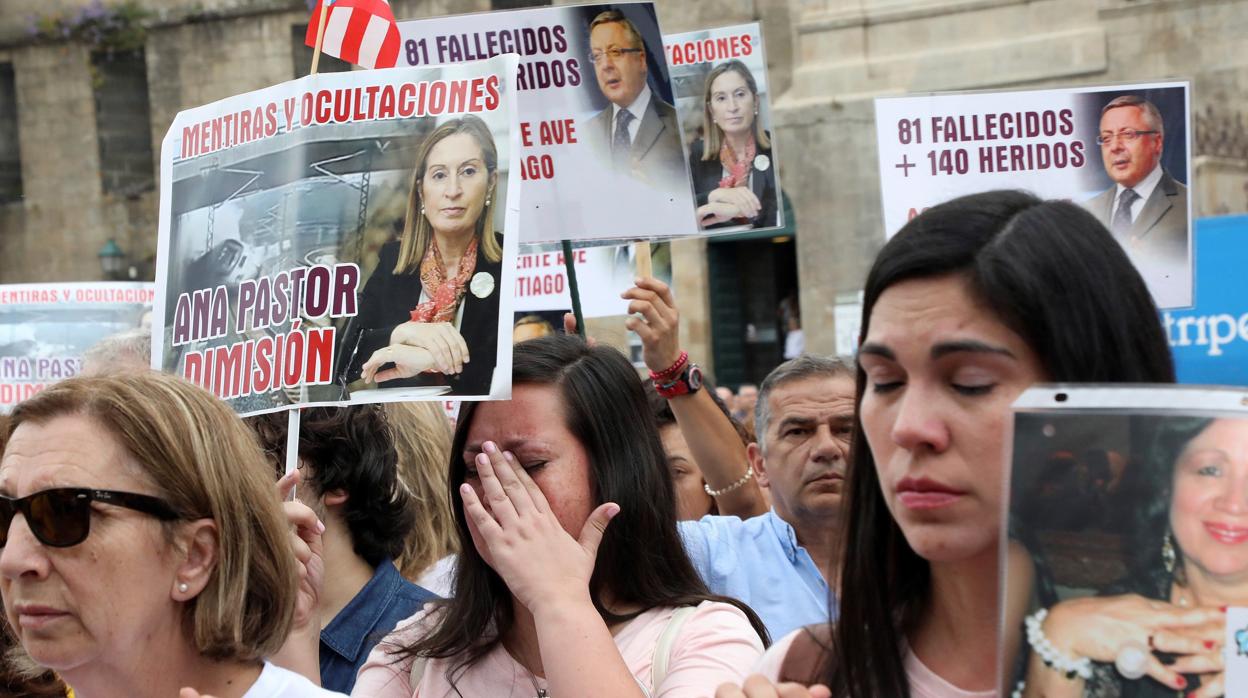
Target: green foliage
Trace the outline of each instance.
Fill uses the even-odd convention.
[[[142,7],[137,0],[124,0],[107,4],[100,0],[94,0],[76,11],[60,12],[32,17],[27,31],[35,40],[56,41],[78,41],[86,44],[94,54],[103,56],[109,59],[118,54],[132,53],[143,48],[146,37],[144,22],[152,13]]]

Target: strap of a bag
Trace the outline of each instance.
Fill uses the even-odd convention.
[[[414,657],[409,676],[409,686],[414,696],[418,689],[428,664],[430,658],[421,656]]]
[[[673,645],[677,636],[690,616],[696,611],[696,607],[688,606],[676,609],[660,636],[656,645],[652,663],[652,695],[657,695],[660,687],[668,672]]]

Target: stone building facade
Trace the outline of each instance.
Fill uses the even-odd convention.
[[[872,101],[877,96],[922,91],[1040,87],[1176,78],[1192,79],[1196,131],[1194,196],[1197,216],[1248,212],[1248,50],[1248,0],[658,0],[661,23],[671,32],[761,19],[776,102],[776,135],[783,185],[796,213],[797,274],[807,350],[835,351],[834,305],[858,291],[870,261],[883,242]],[[30,16],[81,11],[87,0],[6,0],[0,12],[0,283],[100,279],[99,250],[112,238],[126,251],[140,278],[151,278],[156,242],[156,172],[160,142],[176,111],[296,77],[303,55],[299,36],[309,14],[304,0],[138,0],[150,13],[139,63],[103,63],[83,41],[32,40],[27,29]],[[690,239],[674,245],[673,263],[684,319],[683,342],[709,365],[714,352],[707,241]],[[537,4],[520,0],[391,0],[397,16],[407,18]],[[606,320],[592,329],[622,343],[620,323]]]

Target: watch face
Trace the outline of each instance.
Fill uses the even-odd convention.
[[[703,378],[701,370],[696,364],[690,367],[688,374],[688,382],[690,393],[701,389],[703,382]]]

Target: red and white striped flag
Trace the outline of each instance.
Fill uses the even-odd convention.
[[[322,52],[348,62],[368,68],[387,68],[396,66],[400,50],[400,34],[390,6],[387,0],[318,0],[313,12],[305,39],[307,45],[315,48],[321,12],[329,11],[321,47]]]

